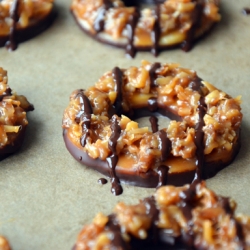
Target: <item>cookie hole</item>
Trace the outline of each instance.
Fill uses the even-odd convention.
[[[167,117],[161,116],[155,116],[158,120],[158,129],[160,130],[164,128],[167,128],[169,125],[171,121],[172,120]],[[135,120],[135,121],[139,123],[139,127],[148,127],[151,132],[152,130],[152,129],[151,125],[150,120],[149,120],[151,116],[144,116],[146,117],[142,117]]]

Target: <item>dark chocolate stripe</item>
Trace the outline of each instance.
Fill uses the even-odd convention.
[[[161,157],[161,161],[165,161],[169,155],[171,151],[171,141],[168,139],[167,134],[164,130],[160,130],[159,133],[160,143]]]
[[[122,113],[122,92],[123,78],[123,74],[122,70],[118,67],[115,67],[112,71],[112,76],[116,85],[115,88],[116,93],[117,91],[117,96],[115,101],[114,104],[115,112],[119,117]]]
[[[14,0],[10,9],[10,16],[12,20],[12,24],[10,28],[9,40],[7,41],[5,45],[8,50],[12,51],[16,49],[17,48],[16,33],[16,23],[17,23],[19,18],[18,13],[19,4],[20,4],[19,0]]]
[[[157,117],[153,116],[151,116],[149,120],[151,124],[152,132],[155,133],[158,131],[158,121]]]
[[[103,178],[99,178],[101,179],[98,179],[98,183],[102,185],[106,184],[107,183],[107,179]]]
[[[146,214],[150,217],[152,218],[152,224],[156,224],[154,223],[158,220],[159,214],[159,210],[157,208],[155,200],[153,196],[151,197],[150,197],[143,199],[143,202],[146,207],[147,211],[146,209]]]
[[[239,248],[237,249],[241,250],[245,250],[246,248],[245,239],[242,225],[235,219],[233,219],[235,224],[236,230],[236,234],[237,240],[239,243]]]
[[[134,13],[130,15],[129,19],[129,23],[128,21],[127,25],[128,39],[128,43],[126,47],[126,55],[128,55],[133,58],[134,58],[136,51],[136,50],[133,43],[134,42],[134,38],[136,26],[138,21],[140,17],[140,12],[137,7],[134,12]]]
[[[205,148],[204,141],[204,135],[203,128],[205,124],[203,119],[206,113],[206,105],[204,96],[201,96],[199,101],[198,104],[197,110],[198,116],[198,122],[195,127],[195,135],[196,155],[196,173],[194,179],[194,181],[198,180],[198,181],[202,180],[203,177],[205,177],[203,172],[204,160],[204,146]]]
[[[202,95],[201,87],[205,86],[202,84],[202,79],[197,76],[189,83],[189,87],[194,91],[197,91],[198,92]]]
[[[205,98],[204,97],[201,89],[203,85],[202,83],[202,79],[196,76],[194,80],[189,84],[189,86],[193,91],[197,91],[201,95],[199,100],[198,103],[197,111],[198,115],[198,121],[195,127],[195,140],[194,140],[196,147],[196,171],[194,179],[194,181],[199,181],[203,179],[201,178],[205,178],[203,171],[204,159],[204,146],[205,148],[204,141],[204,135],[203,128],[205,124],[204,121],[204,117],[206,113],[207,106],[205,102]]]
[[[191,2],[195,2],[195,8],[193,13],[192,14],[192,24],[188,32],[187,33],[186,39],[181,45],[182,50],[186,52],[192,49],[195,38],[195,33],[197,28],[199,28],[200,23],[202,19],[203,5],[204,4],[202,0],[194,0]]]
[[[123,191],[119,180],[116,174],[115,169],[118,161],[118,157],[116,149],[117,144],[117,140],[119,139],[121,132],[121,128],[119,124],[118,123],[116,116],[113,116],[112,119],[111,129],[112,133],[109,140],[108,145],[109,148],[112,153],[112,155],[106,159],[107,162],[110,169],[111,185],[112,185],[111,190],[111,192],[115,195],[120,195]]]
[[[234,217],[234,210],[231,208],[230,203],[230,199],[226,197],[219,197],[218,202],[219,206],[220,206],[225,210],[226,214],[228,214],[231,218],[231,219],[235,225],[236,233],[236,237],[235,241],[239,243],[239,248],[237,249],[243,250],[246,248],[245,243],[245,239],[243,230],[242,226]]]
[[[2,101],[5,96],[8,96],[6,95],[0,95],[0,101]]]
[[[108,0],[103,0],[103,6],[100,8],[99,9],[97,16],[94,22],[94,28],[97,33],[98,33],[104,30],[105,22],[104,23],[105,17],[105,13],[106,15],[107,10],[113,7],[113,4]]]
[[[143,200],[144,206],[145,204],[147,211],[146,209],[146,213],[151,219],[151,227],[153,235],[151,235],[152,240],[153,239],[157,239],[158,237],[158,230],[156,225],[159,218],[159,211],[156,205],[156,202],[153,196],[151,197],[146,198]]]
[[[105,230],[110,231],[112,234],[112,241],[109,243],[111,244],[110,247],[111,250],[124,250],[129,249],[129,248],[127,244],[123,239],[121,232],[121,229],[118,222],[117,221],[115,215],[109,215],[108,217],[109,219],[105,227]]]
[[[192,247],[194,244],[194,239],[193,230],[192,225],[193,227],[192,218],[193,218],[192,213],[193,208],[196,204],[196,188],[199,183],[199,182],[195,181],[197,182],[193,182],[187,190],[183,191],[179,194],[180,199],[181,197],[180,208],[183,214],[187,221],[188,228],[187,232],[186,230],[184,230],[182,232],[181,240],[188,246],[186,247]]]
[[[157,98],[153,97],[151,98],[149,98],[147,103],[148,105],[148,110],[152,112],[155,112],[158,108]]]
[[[89,99],[84,95],[83,90],[80,90],[78,94],[77,93],[76,98],[80,98],[80,101],[81,109],[77,115],[76,116],[75,121],[78,123],[82,122],[82,135],[80,139],[80,143],[82,146],[83,148],[86,144],[86,140],[89,135],[89,131],[91,123],[91,119],[92,109]]]
[[[227,214],[232,215],[233,215],[233,211],[234,212],[231,207],[230,205],[229,198],[225,197],[219,197],[218,202],[219,205],[225,210]]]
[[[158,4],[156,5],[155,16],[155,21],[152,32],[151,33],[151,38],[153,43],[152,47],[151,52],[154,56],[158,56],[159,50],[159,41],[161,32],[160,23],[160,4]]]
[[[242,14],[246,15],[250,15],[250,8],[245,8],[242,10]]]
[[[2,94],[4,95],[0,95],[0,101],[2,101],[4,97],[9,96],[8,94]]]
[[[153,87],[155,87],[156,86],[155,82],[156,78],[156,70],[160,68],[161,66],[162,65],[158,62],[157,62],[153,64],[152,65],[149,71],[150,82],[150,86]]]
[[[8,87],[2,95],[0,95],[0,101],[2,101],[4,97],[9,96],[11,96],[12,92],[11,94],[12,90]]]
[[[168,177],[169,167],[164,165],[162,165],[157,168],[157,172],[159,177],[158,184],[156,188],[158,188],[162,186],[167,185]]]

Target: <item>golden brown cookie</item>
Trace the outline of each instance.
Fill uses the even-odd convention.
[[[123,0],[73,0],[71,7],[72,12],[79,26],[88,34],[100,41],[109,44],[119,47],[125,48],[127,54],[133,58],[137,50],[150,50],[154,55],[158,54],[159,50],[175,47],[179,45],[185,51],[189,51],[192,47],[195,40],[210,30],[214,23],[220,21],[219,6],[219,0],[194,0],[143,0],[139,1]],[[143,4],[148,6],[139,8]]]
[[[65,110],[63,120],[64,140],[69,151],[78,161],[110,177],[113,184],[114,194],[120,180],[129,184],[147,187],[155,187],[163,184],[180,185],[190,183],[195,179],[205,179],[213,176],[232,161],[240,148],[240,131],[242,116],[240,105],[240,97],[233,98],[206,81],[199,78],[195,71],[181,67],[177,64],[170,63],[162,64],[143,61],[141,67],[131,67],[127,69],[121,69],[117,67],[106,73],[91,87],[86,90],[76,90],[71,94],[69,106]],[[139,127],[135,119],[143,116],[151,116],[152,129],[145,127]],[[173,120],[164,128],[158,129],[156,115],[167,116]]]
[[[37,35],[43,31],[50,26],[53,21],[55,17],[55,13],[53,9],[53,0],[27,0],[29,1],[21,0],[0,0],[0,47],[5,46],[10,50],[15,50],[19,43],[27,40]]]
[[[181,187],[168,186],[164,186],[158,189],[154,195],[141,201],[136,205],[127,205],[121,202],[116,205],[111,215],[107,216],[101,213],[97,214],[92,223],[85,226],[78,235],[74,250],[106,249],[135,250],[150,249],[155,250],[172,249],[190,249],[217,250],[224,249],[233,250],[250,248],[250,217],[242,214],[235,214],[236,203],[230,198],[223,197],[216,194],[205,186],[205,182],[201,182]]]

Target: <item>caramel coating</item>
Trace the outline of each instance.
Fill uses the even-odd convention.
[[[197,81],[198,77],[195,71],[181,67],[177,64],[161,64],[155,73],[154,86],[150,83],[150,71],[152,64],[143,60],[141,67],[132,67],[123,70],[122,97],[121,103],[123,114],[128,114],[132,110],[148,107],[148,101],[151,97],[156,99],[158,107],[179,117],[179,121],[172,120],[168,127],[162,129],[166,134],[171,143],[171,153],[166,161],[162,161],[160,130],[154,133],[147,127],[139,127],[138,123],[132,120],[128,116],[122,115],[117,119],[121,128],[121,134],[118,140],[116,149],[119,156],[119,165],[125,169],[130,168],[140,173],[145,173],[151,169],[155,170],[161,164],[170,166],[169,172],[180,172],[195,167],[193,163],[196,151],[195,138],[195,126],[198,121],[197,108],[201,93],[191,88],[192,82]],[[111,118],[109,112],[117,97],[116,86],[112,72],[107,72],[91,87],[83,92],[89,100],[93,111],[85,146],[81,145],[80,138],[85,133],[82,129],[83,121],[79,121],[79,115],[82,114],[80,101],[79,90],[74,91],[70,97],[70,102],[64,113],[63,122],[63,128],[67,131],[67,135],[76,146],[88,154],[91,158],[105,160],[111,153],[108,144],[111,133]],[[240,97],[232,98],[206,81],[202,81],[201,90],[207,107],[204,119],[205,125],[202,129],[204,133],[204,152],[206,161],[219,160],[226,161],[233,151],[233,147],[238,139],[242,116],[240,105]],[[169,163],[174,159],[183,160],[176,168]]]
[[[29,0],[23,1],[19,1],[18,10],[18,20],[16,26],[17,29],[24,29],[29,26],[41,20],[51,12],[53,5],[54,0]],[[12,24],[13,21],[10,16],[12,5],[14,1],[15,0],[3,0],[1,1],[0,2],[0,37],[8,35],[10,31]]]
[[[115,242],[114,235],[118,235],[117,230],[118,230],[122,240],[119,242],[124,244],[118,249],[144,249],[139,247],[147,239],[147,249],[156,249],[160,246],[166,246],[159,249],[168,249],[169,245],[173,245],[171,249],[184,249],[177,246],[187,246],[191,249],[250,249],[250,217],[242,214],[235,214],[236,204],[234,200],[217,195],[211,190],[206,187],[205,181],[198,184],[186,185],[182,187],[164,186],[158,189],[152,198],[145,199],[136,205],[127,205],[121,202],[116,205],[111,216],[106,216],[100,213],[94,219],[92,224],[85,226],[79,234],[74,249],[78,250],[101,249],[113,249]],[[120,225],[114,232],[110,226],[110,220],[114,224]],[[149,243],[154,243],[151,248]],[[165,241],[173,239],[167,243]]]

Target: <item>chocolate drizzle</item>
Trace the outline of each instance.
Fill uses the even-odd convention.
[[[242,10],[242,14],[246,15],[250,15],[250,8],[245,8]]]
[[[198,186],[200,182],[196,181],[192,183],[187,190],[181,192],[179,195],[181,199],[180,207],[182,212],[186,219],[187,220],[188,230],[182,231],[182,240],[187,246],[192,247],[194,244],[193,225],[192,220],[193,216],[192,213],[193,207],[197,206],[196,205],[197,191],[196,193],[197,188],[197,184]]]
[[[153,116],[151,116],[149,120],[151,124],[152,132],[155,133],[158,131],[158,121],[157,117]]]
[[[106,184],[107,182],[108,181],[104,178],[100,178],[99,180],[98,178],[98,183],[102,185]]]
[[[162,186],[167,185],[168,176],[169,168],[169,167],[164,165],[160,165],[157,169],[157,172],[159,176],[159,179],[158,184],[156,188],[158,188]]]
[[[168,139],[167,134],[164,130],[160,130],[159,132],[160,144],[159,146],[161,151],[161,161],[165,161],[169,155],[171,151],[171,141]]]
[[[137,23],[140,17],[140,11],[135,6],[135,10],[134,13],[130,15],[129,20],[128,24],[127,22],[128,41],[127,45],[126,46],[126,55],[131,56],[129,57],[134,58],[136,51],[136,50],[133,43],[134,41],[135,31]]]
[[[244,250],[246,249],[245,240],[244,234],[242,226],[236,219],[232,218],[232,221],[233,219],[235,224],[236,230],[236,235],[237,239],[236,239],[238,242],[240,246],[239,248],[240,250]]]
[[[201,89],[202,86],[203,88],[202,79],[196,76],[189,84],[189,88],[190,88],[194,91],[196,91],[200,93],[201,94],[202,94]]]
[[[2,95],[0,95],[0,101],[2,101],[4,97],[12,95],[11,94],[12,90],[9,88],[8,87]]]
[[[105,24],[104,19],[105,21],[105,15],[108,9],[112,8],[113,6],[113,4],[108,0],[103,0],[103,6],[99,9],[98,14],[95,20],[94,24],[94,28],[97,33],[102,32],[104,29]]]
[[[143,201],[143,202],[147,209],[146,214],[150,216],[154,222],[158,220],[159,212],[156,206],[156,205],[154,197],[148,197],[150,198],[145,198]]]
[[[227,214],[233,215],[233,211],[230,205],[230,203],[229,198],[223,197],[219,197],[219,198],[218,202],[221,207],[225,210]]]
[[[161,66],[162,65],[158,62],[157,62],[153,64],[152,65],[149,71],[150,82],[150,86],[153,87],[158,86],[155,84],[156,74],[156,70],[160,68]]]
[[[198,104],[197,110],[199,118],[197,125],[196,123],[195,131],[195,135],[196,155],[196,168],[197,166],[196,173],[194,179],[195,180],[200,180],[205,177],[204,176],[203,165],[204,167],[204,146],[205,148],[204,141],[204,135],[203,128],[205,124],[203,119],[206,113],[206,107],[205,100],[204,96],[201,96],[199,101]]]
[[[197,28],[199,28],[199,25],[202,19],[203,5],[202,1],[200,0],[194,0],[191,2],[195,2],[195,8],[193,13],[192,14],[192,24],[188,32],[187,33],[186,40],[182,42],[181,47],[182,50],[186,52],[190,51],[192,49],[195,38],[195,33]]]
[[[168,139],[167,134],[164,130],[160,130],[159,133],[160,145],[159,145],[161,152],[161,162],[166,161],[171,151],[171,141]],[[158,176],[159,176],[157,188],[167,184],[168,175],[169,169],[169,167],[164,165],[160,165],[157,170]]]
[[[119,67],[115,67],[112,71],[112,75],[115,83],[115,91],[117,92],[117,96],[114,104],[115,114],[117,114],[119,117],[122,113],[122,91],[123,77],[123,73]]]
[[[195,140],[194,140],[196,147],[196,171],[194,179],[194,181],[201,181],[203,177],[204,178],[206,177],[204,173],[203,167],[204,165],[204,146],[205,148],[204,141],[204,135],[203,128],[205,124],[204,121],[204,117],[206,113],[207,106],[206,105],[204,96],[202,92],[201,88],[203,85],[200,78],[196,77],[190,84],[189,86],[192,90],[197,91],[199,92],[200,96],[200,98],[198,102],[197,112],[198,116],[198,121],[195,126]]]
[[[151,37],[153,44],[151,49],[151,53],[155,56],[158,56],[160,33],[161,35],[160,20],[160,4],[158,4],[156,5],[155,16],[155,21],[152,32],[151,33]]]
[[[148,105],[148,107],[149,111],[154,112],[158,109],[157,98],[153,97],[151,98],[149,98],[147,103]]]
[[[124,250],[129,249],[128,245],[127,244],[123,239],[121,233],[121,229],[116,219],[115,215],[109,215],[108,217],[109,219],[105,227],[106,230],[111,232],[112,234],[112,239],[110,249],[115,250]]]
[[[109,140],[108,145],[109,148],[112,153],[112,155],[106,159],[107,162],[110,169],[110,173],[111,183],[112,186],[111,191],[114,195],[118,195],[122,194],[123,190],[120,183],[119,179],[116,174],[115,169],[118,161],[118,157],[116,148],[117,144],[117,141],[120,136],[121,132],[121,128],[119,124],[118,123],[116,116],[113,116],[112,119],[111,129],[112,133]]]
[[[244,236],[243,229],[240,223],[233,217],[234,211],[231,207],[230,204],[230,199],[226,197],[219,197],[219,198],[218,202],[220,206],[224,209],[227,214],[230,215],[231,219],[235,225],[236,231],[236,241],[239,243],[240,247],[239,249],[245,249]]]
[[[227,214],[230,215],[231,219],[235,225],[236,231],[236,240],[239,244],[239,249],[243,250],[247,248],[246,247],[244,241],[244,234],[242,226],[234,217],[234,210],[231,208],[230,203],[230,199],[226,197],[219,197],[219,198],[218,202],[220,206],[224,209]]]
[[[16,32],[16,25],[18,21],[19,18],[18,13],[19,4],[20,4],[19,0],[14,0],[11,6],[10,11],[10,16],[12,20],[12,23],[10,29],[9,40],[7,41],[5,45],[8,50],[13,51],[16,49],[17,49]]]
[[[77,93],[76,98],[80,98],[81,109],[79,113],[76,116],[75,121],[78,123],[82,122],[82,134],[83,134],[80,139],[80,143],[83,148],[86,144],[86,140],[89,135],[89,131],[91,123],[91,119],[92,109],[89,99],[84,95],[83,90],[80,90],[78,94]]]

